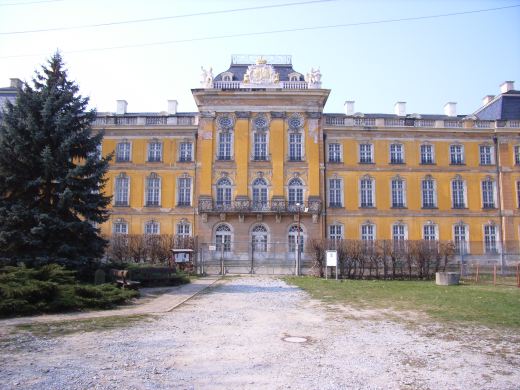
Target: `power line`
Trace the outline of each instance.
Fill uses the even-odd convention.
[[[103,51],[155,46],[164,45],[212,40],[231,38],[269,35],[283,33],[307,31],[326,29],[340,28],[401,22],[439,18],[488,12],[520,7],[520,4],[516,5],[493,8],[441,14],[414,17],[391,19],[385,19],[373,21],[349,23],[344,24],[328,25],[306,27],[285,29],[257,32],[233,34],[174,40],[115,46],[100,48],[80,49],[76,50],[62,51],[66,54]],[[27,54],[23,55],[16,55],[0,56],[0,59],[41,56],[46,54]]]
[[[67,1],[65,0],[38,0],[40,1],[35,1],[16,3],[3,3],[5,4],[0,3],[0,7],[7,6],[13,6],[26,5],[44,3],[58,2]]]
[[[23,34],[58,31],[82,29],[102,27],[129,24],[149,22],[185,18],[199,16],[217,15],[219,14],[240,12],[264,9],[288,7],[298,5],[302,5],[335,1],[338,0],[312,0],[310,1],[305,1],[289,3],[270,5],[259,6],[224,10],[203,12],[177,15],[140,19],[111,22],[65,27],[59,27],[43,29],[28,30],[20,31],[0,32],[0,35],[6,35]],[[50,0],[53,1],[64,1],[62,0]]]

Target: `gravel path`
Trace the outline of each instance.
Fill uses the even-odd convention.
[[[275,389],[279,388],[306,389],[520,389],[520,359],[517,346],[506,340],[497,345],[477,341],[473,331],[461,332],[461,337],[437,337],[438,326],[421,325],[414,328],[403,322],[396,322],[372,312],[367,316],[348,308],[333,308],[312,300],[302,291],[274,278],[246,277],[223,280],[171,312],[163,314],[151,321],[140,322],[126,328],[88,333],[79,333],[53,338],[40,338],[22,334],[3,344],[0,353],[0,389],[219,389],[242,388]],[[306,343],[290,343],[283,340],[286,336],[300,336],[308,339]]]

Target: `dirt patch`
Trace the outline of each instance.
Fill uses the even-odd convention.
[[[25,334],[25,341],[0,352],[0,384],[3,389],[82,389],[86,388],[107,389],[233,388],[364,389],[474,389],[517,389],[520,382],[520,356],[509,335],[493,348],[493,336],[480,343],[470,336],[483,329],[466,329],[462,332],[441,333],[442,325],[414,320],[415,325],[391,317],[392,313],[376,311],[353,312],[349,307],[331,307],[309,298],[306,293],[277,279],[264,277],[243,277],[220,282],[172,311],[149,321],[140,321],[120,329],[100,329],[87,333],[83,332],[54,337]],[[282,340],[289,336],[305,337],[307,342],[293,343]]]

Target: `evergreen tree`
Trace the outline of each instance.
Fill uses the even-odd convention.
[[[101,159],[98,150],[103,134],[92,134],[91,125],[95,117],[95,110],[87,110],[88,99],[78,94],[79,88],[74,82],[69,80],[60,54],[56,53],[42,68],[42,72],[36,72],[31,85],[27,82],[18,92],[18,96],[14,104],[7,104],[3,121],[0,125],[0,260],[11,263],[22,262],[31,265],[55,262],[70,265],[80,265],[102,256],[107,242],[100,235],[96,224],[105,222],[108,217],[107,207],[111,198],[102,194],[106,181],[105,176],[111,156]]]

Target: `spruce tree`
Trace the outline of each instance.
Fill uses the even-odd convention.
[[[81,96],[77,84],[67,79],[67,72],[60,54],[55,53],[40,72],[36,72],[31,85],[26,82],[18,92],[18,96],[14,104],[7,103],[0,129],[0,261],[36,265],[52,262],[75,266],[89,262],[103,255],[106,242],[100,235],[97,224],[107,221],[110,197],[103,194],[103,188],[106,182],[105,176],[111,156],[102,159],[97,151],[104,134],[93,134],[91,126],[96,114],[94,110],[87,109],[88,99]]]

